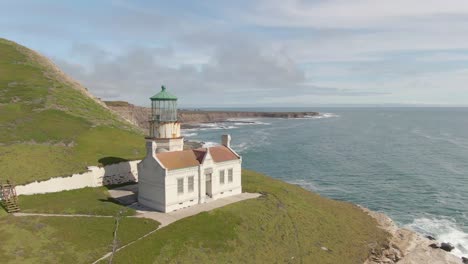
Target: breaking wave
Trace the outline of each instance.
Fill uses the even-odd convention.
[[[219,146],[220,144],[216,142],[203,142],[203,143],[202,147],[205,148],[213,147],[215,146]]]
[[[189,132],[192,132],[196,131],[219,130],[227,130],[239,128],[240,126],[263,125],[270,125],[270,123],[264,122],[259,120],[247,118],[243,119],[230,119],[222,122],[204,123],[197,124],[194,126],[195,127],[182,129],[183,133],[189,134],[193,134]]]
[[[317,115],[308,115],[302,118],[292,118],[292,120],[297,119],[320,119],[335,118],[340,117],[339,115],[332,113],[320,113]]]
[[[320,113],[319,115],[313,116],[308,116],[308,118],[316,119],[320,119],[331,118],[339,117],[339,115],[332,113]]]
[[[183,131],[182,134],[184,137],[193,137],[198,135],[198,133],[187,133]]]
[[[446,218],[438,218],[440,219],[432,218],[417,218],[411,223],[405,226],[408,228],[424,235],[430,235],[437,239],[438,241],[443,242],[448,242],[454,245],[455,249],[451,253],[459,257],[464,257],[468,256],[468,233],[464,232],[453,220]]]

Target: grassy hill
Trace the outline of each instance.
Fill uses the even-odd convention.
[[[53,217],[31,216],[23,217],[5,216],[0,218],[0,236],[2,239],[0,246],[0,257],[3,263],[91,263],[103,255],[111,250],[111,245],[113,240],[114,222],[114,218],[74,217]],[[129,218],[123,218],[120,224],[119,231],[119,245],[128,243],[149,232],[157,228],[158,223],[147,219]]]
[[[386,245],[388,234],[378,227],[374,220],[355,205],[325,198],[296,186],[279,181],[255,172],[244,170],[242,180],[244,191],[263,193],[260,198],[240,202],[183,219],[161,229],[119,251],[115,257],[114,263],[338,263],[363,263],[373,249],[379,250]],[[0,180],[10,179],[19,184],[82,171],[88,165],[102,164],[109,160],[139,158],[144,155],[144,139],[138,130],[116,116],[77,83],[70,79],[45,58],[36,53],[8,40],[0,39]],[[0,258],[6,263],[90,263],[109,252],[113,236],[114,219],[101,217],[71,217],[17,216],[7,215],[0,207]],[[68,214],[115,215],[124,208],[110,198],[106,188],[101,187],[30,196],[20,196],[20,206],[26,212]],[[125,217],[119,230],[119,245],[125,245],[155,229],[159,223],[146,219]],[[135,210],[127,210],[125,215],[135,215]]]
[[[244,192],[261,192],[263,197],[243,201],[183,219],[161,229],[118,252],[114,259],[114,263],[319,263],[362,264],[373,248],[379,250],[385,246],[388,234],[378,228],[375,221],[355,205],[325,198],[297,186],[282,182],[252,171],[244,170],[242,180]],[[88,188],[52,194],[41,194],[29,196],[20,196],[20,205],[27,212],[69,214],[114,215],[124,207],[109,202],[108,193],[102,188]],[[64,218],[58,218],[53,225],[62,228],[59,234],[37,232],[42,238],[39,242],[24,235],[16,236],[5,236],[0,227],[0,234],[3,240],[0,246],[0,257],[8,263],[14,261],[19,247],[12,244],[31,249],[22,257],[24,261],[39,258],[40,249],[49,247],[49,242],[61,239],[64,244],[82,245],[74,247],[74,255],[83,259],[88,253],[89,247],[85,244],[87,237],[74,235],[66,238],[61,233],[73,231]],[[8,229],[16,230],[29,223],[29,218],[23,218],[23,222],[17,217],[0,217],[0,225],[8,224]],[[104,224],[95,235],[104,241],[110,241],[112,233],[107,231],[111,228]],[[50,250],[49,259],[60,259],[63,253],[58,250]],[[86,257],[86,261],[74,261],[78,263],[91,263],[90,259]],[[101,256],[106,253],[105,248],[100,247]],[[87,226],[83,226],[83,233],[90,231]],[[100,258],[96,251],[93,255],[95,260]],[[130,210],[125,215],[131,215],[135,212]],[[106,223],[112,227],[111,220]]]
[[[242,177],[243,190],[249,192],[259,192],[265,195],[261,198],[239,202],[208,212],[183,219],[159,230],[146,238],[118,252],[114,260],[115,263],[318,263],[322,264],[331,263],[352,264],[364,262],[373,248],[380,249],[387,239],[387,233],[378,228],[375,221],[355,205],[325,198],[297,186],[282,182],[252,171],[244,170]]]
[[[106,108],[105,105],[88,93],[86,89],[59,70],[51,61],[35,52],[13,42],[0,38],[0,166],[2,170],[0,174],[0,182],[9,179],[18,184],[47,179],[51,177],[70,174],[87,170],[85,166],[102,164],[115,158],[126,159],[134,159],[141,158],[144,154],[144,142],[141,132]]]

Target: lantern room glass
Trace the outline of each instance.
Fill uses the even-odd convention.
[[[177,101],[175,100],[161,100],[155,99],[157,100],[152,100],[152,120],[158,122],[173,122],[177,121]]]

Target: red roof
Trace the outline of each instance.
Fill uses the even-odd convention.
[[[174,169],[178,169],[197,166],[200,164],[196,156],[192,150],[186,150],[182,151],[162,152],[156,154],[157,157],[164,167],[170,170]]]
[[[224,146],[217,146],[209,148],[209,151],[215,163],[216,162],[221,162],[238,159],[240,158],[232,151],[228,148]]]
[[[192,167],[202,164],[204,158],[207,152],[207,148],[199,148],[199,149],[179,151],[165,152],[157,153],[156,155],[158,159],[162,164],[166,168],[170,170],[177,169]],[[214,162],[216,163],[239,159],[239,157],[232,151],[228,148],[224,146],[217,146],[213,147],[210,147],[209,150]]]

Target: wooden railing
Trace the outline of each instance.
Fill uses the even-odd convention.
[[[19,212],[20,210],[19,206],[18,205],[18,201],[16,192],[15,185],[7,181],[7,183],[0,183],[0,195],[2,205],[6,210],[9,213]]]

